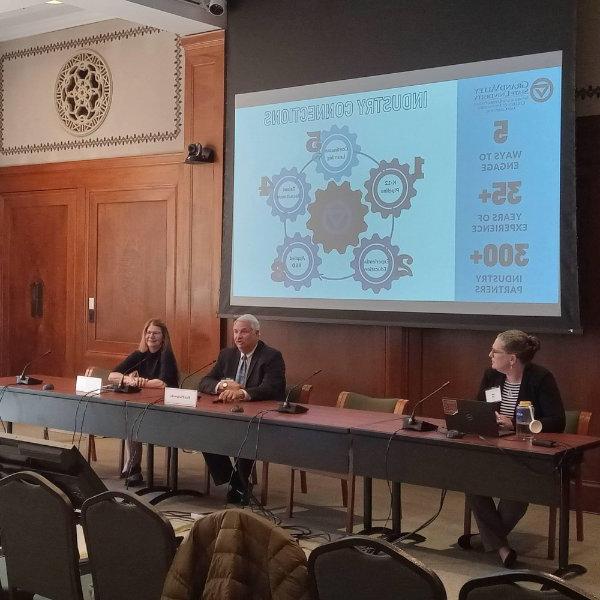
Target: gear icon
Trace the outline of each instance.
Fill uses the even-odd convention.
[[[322,261],[318,254],[318,247],[311,241],[309,236],[303,236],[297,232],[292,238],[286,237],[282,245],[277,247],[277,257],[272,265],[271,280],[278,282],[283,282],[286,287],[293,287],[297,292],[303,287],[310,287],[312,280],[319,277],[318,268]]]
[[[413,276],[410,266],[414,260],[409,254],[400,254],[399,248],[391,243],[391,237],[382,238],[376,233],[370,238],[363,238],[358,247],[353,250],[354,258],[350,264],[354,271],[353,278],[361,283],[363,290],[370,289],[377,294],[383,289],[391,289],[392,282],[403,276]]]
[[[350,177],[353,167],[358,164],[358,154],[361,149],[356,142],[357,138],[356,134],[351,134],[347,125],[339,128],[334,124],[329,131],[322,131],[320,138],[321,144],[319,153],[316,159],[316,170],[325,176],[326,179],[332,179],[338,182],[345,177]]]
[[[311,185],[307,182],[305,174],[301,173],[295,167],[289,170],[284,168],[281,170],[279,175],[274,175],[270,183],[267,202],[271,207],[271,211],[274,216],[278,216],[283,223],[287,219],[295,221],[297,217],[306,211],[306,207],[310,201],[309,192]]]
[[[340,185],[330,181],[325,190],[316,190],[315,195],[315,202],[308,206],[308,212],[312,215],[307,223],[307,228],[313,231],[313,240],[323,245],[324,251],[328,253],[336,249],[341,255],[350,246],[356,245],[360,234],[368,228],[364,218],[369,209],[362,202],[362,195],[360,191],[351,189],[348,181]]]
[[[411,200],[417,193],[414,186],[416,180],[424,178],[422,167],[425,161],[420,157],[414,157],[414,172],[410,174],[410,168],[408,164],[400,164],[398,159],[394,158],[391,162],[381,161],[377,168],[371,169],[369,180],[364,183],[367,191],[366,199],[371,205],[372,212],[380,212],[384,219],[390,216],[398,217],[402,211],[411,208]]]

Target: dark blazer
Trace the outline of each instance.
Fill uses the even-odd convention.
[[[282,400],[285,396],[285,366],[281,352],[268,346],[260,340],[252,356],[248,370],[245,389],[251,400]],[[237,347],[222,349],[212,370],[201,380],[198,388],[201,393],[215,394],[215,388],[219,381],[226,378],[235,379],[241,354]]]
[[[135,351],[118,364],[113,370],[120,373],[129,374],[133,371],[137,371],[140,377],[151,379],[159,379],[163,381],[167,387],[178,387],[178,369],[176,360],[172,351],[162,349],[153,354],[148,350],[145,352]]]
[[[565,414],[559,390],[553,374],[545,368],[533,363],[526,363],[519,391],[518,401],[529,400],[533,404],[535,418],[542,422],[543,432],[563,432],[565,425]],[[506,379],[506,375],[490,368],[485,371],[478,394],[477,399],[485,402],[485,390],[494,387],[501,387]]]

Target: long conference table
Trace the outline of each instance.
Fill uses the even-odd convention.
[[[540,434],[559,443],[553,448],[534,446],[513,436],[492,439],[467,436],[461,439],[447,439],[443,431],[421,432],[403,430],[399,415],[315,405],[305,414],[285,414],[275,411],[277,403],[264,401],[243,403],[244,412],[231,412],[231,406],[214,402],[215,396],[199,396],[195,409],[163,404],[163,390],[146,389],[136,394],[105,392],[95,396],[75,393],[75,380],[48,376],[36,376],[55,387],[50,391],[41,390],[41,385],[30,386],[14,385],[15,378],[0,378],[0,416],[4,421],[29,424],[119,438],[131,437],[147,443],[257,459],[304,469],[314,469],[393,481],[530,502],[559,507],[559,574],[569,572],[569,498],[571,474],[587,450],[600,446],[600,438],[565,434]],[[370,488],[365,487],[365,522],[371,524]],[[400,530],[399,515],[394,521],[394,529]],[[347,531],[352,532],[352,523],[347,523]]]

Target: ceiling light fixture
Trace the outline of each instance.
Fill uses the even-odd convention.
[[[54,5],[58,5],[63,3],[63,1],[61,0],[46,0],[46,4]]]

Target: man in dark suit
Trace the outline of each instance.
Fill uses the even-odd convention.
[[[245,314],[235,320],[233,330],[234,347],[222,350],[214,367],[199,383],[199,392],[218,395],[224,403],[258,400],[276,400],[283,399],[285,395],[285,366],[281,353],[265,344],[259,339],[260,333],[259,321],[253,315]],[[233,466],[229,457],[208,453],[203,454],[215,484],[230,483],[231,487],[226,497],[229,503],[246,503],[248,496],[248,478],[251,471],[253,462],[247,459],[240,459],[237,468]]]

